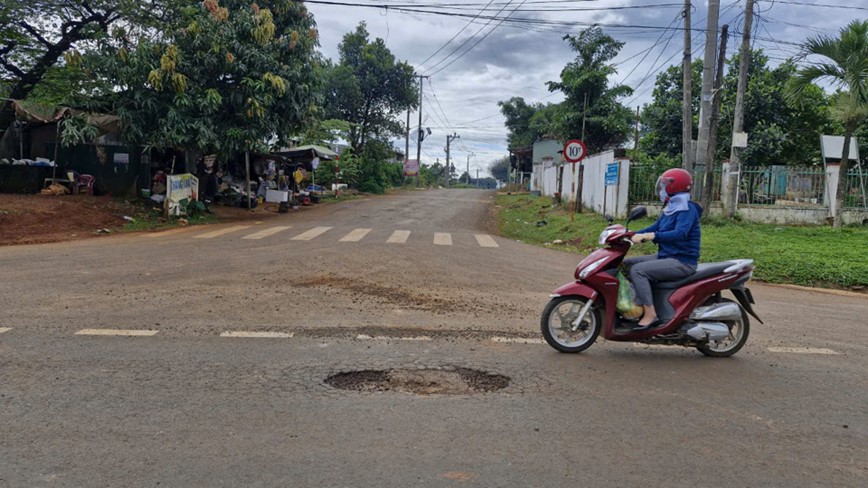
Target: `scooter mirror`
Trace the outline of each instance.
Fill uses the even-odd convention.
[[[647,216],[647,211],[646,207],[642,206],[638,206],[633,209],[630,213],[627,221],[628,223],[632,221],[640,219]]]
[[[604,217],[607,221],[610,226],[614,221],[614,218],[609,214],[605,214]]]

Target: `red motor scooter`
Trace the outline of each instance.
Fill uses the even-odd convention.
[[[739,351],[747,340],[749,333],[748,313],[762,323],[752,308],[753,298],[745,283],[751,278],[754,267],[752,260],[744,259],[713,263],[699,264],[694,274],[678,281],[652,283],[654,303],[658,316],[664,323],[654,328],[635,330],[637,321],[623,318],[616,310],[619,282],[616,277],[618,268],[633,244],[631,238],[636,233],[621,225],[613,225],[610,217],[609,226],[600,234],[599,243],[608,247],[596,250],[580,262],[575,271],[575,281],[564,285],[554,291],[541,316],[542,334],[549,345],[561,352],[578,353],[591,346],[602,331],[606,340],[695,347],[707,356],[728,357]],[[648,214],[645,207],[637,207],[630,213],[627,224]],[[729,290],[738,302],[722,297],[722,290]]]

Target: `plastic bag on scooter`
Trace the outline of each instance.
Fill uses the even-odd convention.
[[[640,318],[643,313],[643,307],[635,303],[635,293],[629,280],[619,271],[616,277],[619,281],[618,297],[617,299],[616,308],[623,318],[630,320],[634,320]]]

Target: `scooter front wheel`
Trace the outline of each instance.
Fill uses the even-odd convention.
[[[545,308],[541,317],[541,330],[544,338],[549,345],[560,352],[569,353],[575,353],[582,352],[593,344],[600,333],[601,326],[600,311],[593,306],[576,328],[574,323],[577,319],[582,309],[587,303],[587,298],[575,296],[553,298]]]

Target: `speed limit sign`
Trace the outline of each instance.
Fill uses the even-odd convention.
[[[582,140],[570,140],[565,144],[563,154],[566,161],[570,163],[579,163],[586,155],[587,149]]]

